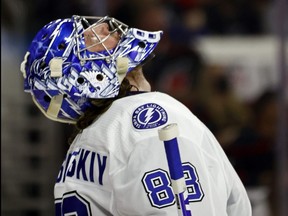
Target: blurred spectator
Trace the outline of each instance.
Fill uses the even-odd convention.
[[[219,141],[221,145],[225,148],[236,140],[240,132],[241,128],[245,126],[249,120],[250,116],[249,110],[247,109],[246,105],[241,102],[236,96],[233,91],[230,85],[229,75],[225,67],[218,65],[207,65],[200,78],[197,90],[197,102],[198,106],[197,113],[199,117],[210,129],[215,135]]]
[[[267,32],[266,19],[267,13],[271,4],[271,0],[201,0],[170,0],[169,3],[170,9],[174,11],[179,16],[180,16],[183,22],[193,23],[195,29],[195,23],[197,23],[197,32],[202,34],[211,35],[259,35]],[[167,5],[167,1],[161,1],[163,2]]]
[[[275,148],[277,132],[277,96],[275,91],[265,91],[252,105],[253,117],[250,125],[242,130],[238,138],[233,145],[226,149],[227,154],[241,179],[246,187],[264,187],[268,188],[268,198],[270,202],[270,208],[275,212],[276,197],[275,176]]]
[[[139,9],[135,20],[139,28],[153,31],[160,30],[164,31],[163,37],[155,52],[157,60],[148,63],[143,67],[147,78],[150,82],[153,90],[159,90],[168,93],[178,99],[193,111],[195,88],[198,81],[198,76],[202,68],[203,62],[201,55],[191,45],[191,38],[183,32],[175,32],[175,28],[179,23],[179,21],[171,11],[165,6],[156,2],[154,2]],[[175,33],[178,35],[175,37]]]
[[[130,26],[135,26],[134,20],[133,19],[133,15],[134,17],[136,13],[137,15],[137,10],[138,10],[136,5],[134,5],[138,2],[134,0],[116,0],[118,1],[113,0],[109,0],[107,3],[107,14],[112,17],[114,17],[124,23]],[[143,4],[143,1],[139,1],[142,2]]]
[[[209,29],[209,34],[214,35],[254,35],[261,34],[265,33],[265,29],[263,24],[263,17],[265,14],[265,9],[269,0],[241,0],[243,1],[235,0],[219,0],[217,1],[204,1],[202,6],[205,11],[207,18],[207,29]]]
[[[124,0],[92,1],[84,0],[80,1],[74,0],[45,0],[37,1],[33,0],[26,3],[29,12],[28,16],[29,20],[26,27],[28,29],[27,33],[34,32],[41,26],[55,17],[69,17],[74,14],[85,15],[102,15],[107,14],[121,20],[129,25],[135,25],[135,16],[140,12],[147,13],[146,8],[155,3],[166,7],[169,12],[175,14],[173,18],[173,22],[178,21],[183,27],[176,28],[175,32],[187,31],[192,35],[229,35],[233,34],[246,35],[264,34],[269,28],[266,22],[272,18],[267,17],[273,1],[269,0],[191,0]],[[32,22],[36,19],[41,23]],[[49,8],[49,10],[43,10],[43,8]]]
[[[276,94],[275,92],[267,91],[257,99],[252,106],[253,112],[251,124],[244,128],[234,144],[227,149],[228,155],[231,159],[243,182],[246,186],[267,185],[271,180],[271,173],[274,168],[274,151],[276,139],[277,127],[277,107]]]

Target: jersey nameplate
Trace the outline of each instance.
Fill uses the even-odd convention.
[[[107,156],[99,153],[80,148],[78,148],[68,155],[63,163],[60,171],[57,178],[57,183],[65,182],[65,177],[77,179],[83,181],[94,183],[101,185],[103,185],[103,178],[106,166]]]
[[[135,109],[132,116],[132,123],[135,129],[150,129],[158,127],[165,124],[168,120],[167,112],[159,105],[154,103],[148,103],[140,106]]]

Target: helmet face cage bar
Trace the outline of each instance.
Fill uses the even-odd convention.
[[[81,62],[88,60],[107,59],[105,60],[109,61],[108,58],[112,58],[114,56],[116,49],[115,51],[111,53],[104,43],[110,36],[116,32],[118,33],[120,37],[127,34],[128,29],[128,25],[127,25],[120,21],[114,18],[107,16],[103,17],[91,16],[78,16],[74,15],[72,18],[76,27],[80,25],[85,29],[80,34],[76,31],[76,42],[78,58],[79,58]],[[102,46],[105,50],[107,52],[108,56],[97,56],[90,58],[92,57],[82,57],[81,53],[86,51],[98,45],[102,45]],[[95,43],[88,46],[86,45],[82,48],[80,48],[81,40],[78,39],[85,38],[85,33],[90,30],[94,35],[96,39],[97,37],[97,42],[95,39]],[[109,33],[106,37],[101,39],[97,33],[95,32],[95,28],[103,24],[104,23],[108,24],[109,29]],[[120,43],[120,39],[119,42],[117,43]]]

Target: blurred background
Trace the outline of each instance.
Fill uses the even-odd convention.
[[[164,36],[157,48],[155,59],[143,68],[154,90],[163,91],[173,96],[189,107],[192,111],[216,136],[246,187],[253,206],[253,216],[287,216],[288,193],[287,138],[288,131],[287,127],[288,81],[287,75],[288,57],[287,35],[288,31],[287,0],[105,0],[1,0],[1,175],[1,216],[43,216],[54,215],[53,186],[68,147],[68,139],[73,127],[49,121],[32,103],[31,96],[23,92],[23,78],[19,68],[29,44],[39,29],[53,19],[70,17],[74,14],[103,16],[108,15],[116,18],[130,26],[152,31],[163,30]]]

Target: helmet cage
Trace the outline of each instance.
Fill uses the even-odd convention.
[[[76,42],[78,58],[79,58],[81,62],[86,62],[84,61],[90,60],[107,59],[107,61],[109,61],[108,59],[113,57],[115,55],[116,49],[112,52],[108,49],[104,43],[110,36],[111,35],[116,32],[120,34],[121,35],[126,35],[128,30],[128,25],[125,24],[114,18],[106,16],[104,17],[82,16],[73,16],[74,23],[76,27],[80,25],[83,27],[87,27],[80,33],[76,32],[75,38],[76,37],[77,38]],[[106,52],[107,56],[101,55],[91,56],[91,55],[88,57],[80,53],[87,51],[95,46],[99,45],[101,44]],[[97,42],[88,46],[82,44],[83,41],[81,39],[85,37],[84,35],[88,30],[92,30],[93,33],[98,40]],[[109,33],[105,38],[101,39],[98,35],[93,29],[102,24],[107,23],[109,27]],[[92,20],[95,23],[90,24]]]

